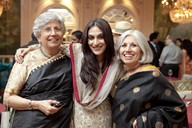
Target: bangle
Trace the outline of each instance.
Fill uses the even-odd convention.
[[[32,100],[30,100],[29,104],[29,108],[32,110],[33,109],[32,104]]]

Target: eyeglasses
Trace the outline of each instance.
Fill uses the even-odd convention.
[[[58,34],[58,33],[62,32],[62,28],[55,27],[55,28],[48,27],[44,29],[41,30],[47,34],[51,34],[53,31]]]

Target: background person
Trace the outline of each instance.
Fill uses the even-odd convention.
[[[158,44],[159,40],[159,33],[158,32],[154,32],[150,34],[148,43],[153,53],[153,59],[151,63],[153,65],[157,67],[159,67],[159,62],[160,52],[160,48]]]
[[[0,62],[0,103],[2,103],[2,100],[4,89],[7,83],[10,72],[12,68],[13,63],[12,62],[4,63],[1,61]]]
[[[11,107],[15,110],[15,114],[13,118],[13,128],[34,128],[39,127],[43,128],[47,127],[56,128],[68,128],[71,120],[73,99],[72,98],[73,90],[72,83],[72,79],[71,64],[70,59],[63,54],[59,49],[62,42],[65,31],[64,21],[61,16],[54,12],[45,12],[35,19],[33,30],[34,34],[37,38],[40,43],[40,47],[26,55],[22,64],[15,63],[12,70],[7,84],[5,89],[4,96],[4,105]],[[62,106],[58,105],[62,103]]]
[[[30,41],[25,45],[21,46],[21,48],[26,48],[31,45],[38,44],[39,43],[38,40],[34,34],[34,32],[32,32],[31,37],[31,41]]]
[[[0,61],[0,72],[7,70],[10,70],[12,67],[12,62],[6,63],[2,63],[4,62]]]
[[[187,39],[184,39],[182,43],[182,58],[181,62],[179,66],[180,66],[179,71],[179,78],[184,79],[185,75],[191,75],[192,77],[192,44],[191,40]]]
[[[31,41],[30,41],[25,45],[24,45],[19,48],[26,48],[31,45],[38,44],[39,43],[33,32],[32,31],[31,37]],[[15,62],[15,57],[13,60],[13,65]]]
[[[113,30],[113,34],[114,42],[116,43],[119,36],[124,32],[132,28],[132,25],[127,21],[120,21],[115,24],[115,28]]]
[[[183,46],[183,42],[181,38],[177,38],[175,41],[175,44],[181,48],[182,50]]]
[[[126,73],[123,76],[117,84],[116,89],[115,95],[113,101],[113,105],[112,109],[113,113],[113,121],[116,128],[149,128],[160,127],[171,128],[175,127],[180,128],[188,127],[187,115],[186,111],[186,107],[184,103],[172,85],[168,81],[160,72],[156,67],[149,64],[152,60],[153,54],[149,46],[145,37],[140,31],[136,30],[128,30],[120,36],[118,44],[119,48],[119,55],[124,65],[124,69]]]
[[[71,40],[72,38],[72,43],[82,43],[82,35],[83,33],[79,30],[77,30],[73,32],[72,33]]]
[[[162,51],[165,46],[165,43],[163,41],[159,40],[160,36],[160,32],[157,31],[153,32],[158,34],[158,41],[157,45],[159,49],[160,54],[159,53],[159,57],[160,55]]]
[[[171,35],[167,35],[165,40],[166,46],[164,47],[159,60],[160,69],[161,73],[165,76],[178,78],[179,70],[179,65],[181,61],[182,55],[182,53],[181,48],[176,45],[173,41],[174,40],[172,36]],[[172,72],[171,74],[167,73],[171,71]]]

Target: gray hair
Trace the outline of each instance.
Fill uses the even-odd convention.
[[[142,64],[146,64],[151,62],[153,58],[153,54],[151,49],[146,39],[146,38],[140,31],[136,30],[129,30],[125,32],[119,37],[119,38],[116,45],[116,50],[120,51],[119,50],[119,49],[122,44],[124,40],[127,36],[133,36],[135,37],[140,48],[141,48],[142,54],[141,60],[139,62]],[[117,57],[119,57],[119,53],[117,53]]]
[[[43,26],[50,22],[54,21],[55,20],[59,22],[61,26],[62,30],[62,31],[64,34],[66,30],[64,22],[64,18],[59,13],[50,11],[47,11],[43,13],[39,16],[38,16],[34,22],[33,31],[34,34],[37,38],[40,34],[40,32]]]

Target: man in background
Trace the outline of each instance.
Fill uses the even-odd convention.
[[[164,47],[159,60],[160,70],[161,71],[163,75],[171,77],[174,77],[178,78],[179,68],[179,64],[181,61],[182,53],[181,48],[176,45],[173,41],[173,37],[171,35],[167,35],[165,40],[166,46]],[[171,75],[170,73],[171,71]]]
[[[158,32],[154,32],[150,34],[148,44],[149,42],[149,45],[153,53],[153,59],[151,63],[153,65],[157,67],[159,67],[159,61],[160,53],[160,49],[158,44],[159,40],[159,33]]]

